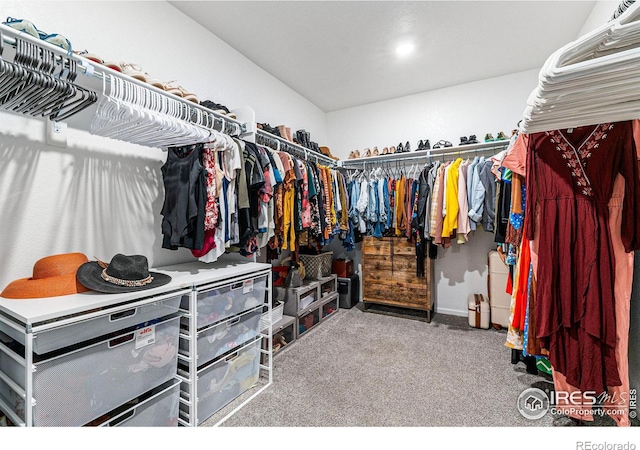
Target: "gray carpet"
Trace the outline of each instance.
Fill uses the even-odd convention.
[[[507,331],[472,329],[464,317],[435,315],[431,323],[415,313],[406,315],[409,311],[389,309],[385,312],[362,311],[359,306],[348,310],[342,309],[274,356],[273,384],[221,424],[227,427],[433,427],[439,426],[502,427],[551,426],[553,418],[550,414],[534,421],[523,418],[515,407],[519,394],[531,386],[552,390],[553,386],[550,376],[527,374],[524,363],[511,364],[511,351],[504,344]],[[234,409],[245,398],[251,395],[249,391],[200,425],[212,426]],[[613,421],[607,417],[597,421],[598,425],[613,426]]]

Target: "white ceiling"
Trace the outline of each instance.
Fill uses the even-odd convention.
[[[554,51],[577,38],[596,1],[175,1],[170,3],[227,43],[256,64],[326,112],[333,111],[488,78],[539,68]],[[398,58],[395,53],[396,44],[409,40],[415,44],[416,51],[408,57]]]

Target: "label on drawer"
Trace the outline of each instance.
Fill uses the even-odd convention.
[[[253,281],[255,280],[246,280],[245,282],[244,280],[243,290],[243,294],[249,293],[253,291],[254,286]]]
[[[137,331],[136,334],[135,345],[135,349],[139,349],[143,347],[155,343],[155,325],[151,325],[143,328]]]

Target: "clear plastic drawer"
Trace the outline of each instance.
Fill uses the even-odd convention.
[[[33,383],[33,396],[36,401],[33,419],[33,426],[82,426],[131,400],[174,378],[177,372],[179,325],[179,316],[158,321],[152,321],[130,329],[110,339],[87,345],[59,355],[45,355],[43,360],[34,362]],[[24,398],[10,388],[8,399],[15,411],[24,410]],[[24,368],[15,360],[6,358],[9,373],[24,373]]]
[[[198,365],[202,365],[209,361],[234,349],[255,338],[260,333],[259,326],[262,313],[262,307],[258,307],[206,329],[198,331],[197,343]],[[187,340],[180,340],[180,348],[187,351],[189,343]]]
[[[141,400],[132,407],[117,415],[112,418],[102,426],[116,427],[174,427],[178,426],[178,419],[180,392],[180,380],[175,380],[170,386],[163,389],[158,389],[159,392],[153,394],[148,398]]]
[[[261,340],[259,339],[233,354],[221,359],[210,366],[203,368],[198,374],[198,423],[201,423],[223,407],[256,384],[259,378],[260,360],[260,350]]]
[[[197,327],[200,328],[218,322],[235,315],[241,312],[249,310],[264,303],[266,289],[267,277],[266,275],[202,291],[198,293],[197,302]],[[182,302],[182,309],[188,309],[189,296],[184,296]]]
[[[43,331],[34,335],[33,348],[35,353],[42,354],[57,350],[94,338],[124,329],[151,320],[170,315],[178,311],[181,297],[177,296],[162,300],[123,310],[106,315]]]

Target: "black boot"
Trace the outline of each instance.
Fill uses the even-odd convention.
[[[537,375],[538,371],[536,362],[536,358],[533,356],[528,356],[524,357],[524,359],[525,364],[527,373]]]
[[[520,360],[520,351],[516,349],[512,349],[511,352],[511,364],[516,365]]]

